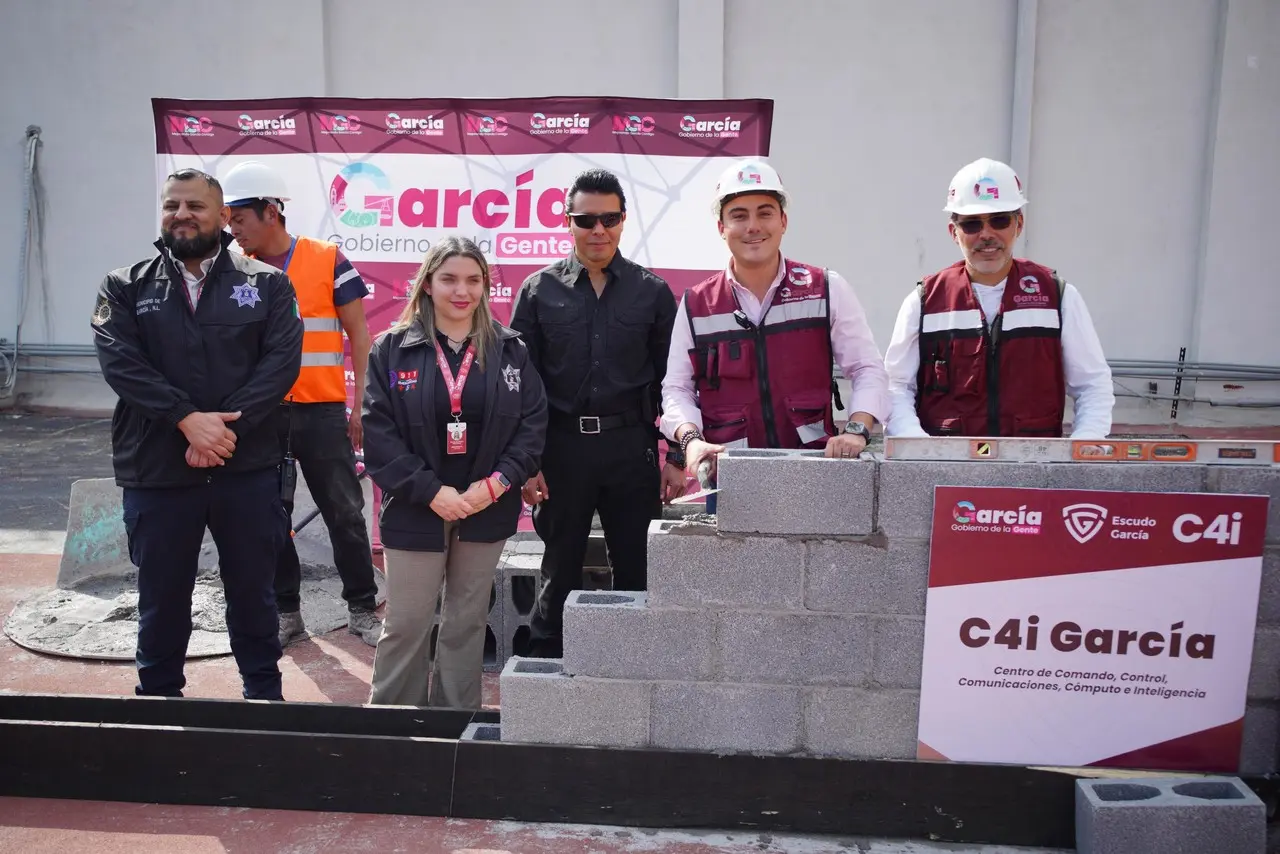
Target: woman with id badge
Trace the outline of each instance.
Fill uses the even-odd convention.
[[[480,708],[485,629],[494,576],[505,542],[516,530],[522,507],[519,485],[539,470],[547,420],[547,405],[542,383],[518,334],[493,320],[488,303],[491,276],[484,256],[472,240],[448,236],[430,248],[412,282],[406,307],[394,325],[376,341],[371,351],[363,409],[365,465],[384,495],[379,520],[388,588],[386,615],[374,662],[370,704]],[[431,648],[436,602],[443,586],[445,593],[434,657]]]

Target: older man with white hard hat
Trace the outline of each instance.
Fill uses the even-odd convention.
[[[1020,179],[1009,165],[985,157],[963,167],[951,181],[945,210],[950,213],[949,231],[964,259],[922,280],[903,301],[885,358],[893,401],[886,432],[890,436],[985,436],[1062,437],[1066,395],[1073,399],[1072,439],[1102,439],[1110,432],[1114,397],[1111,373],[1082,295],[1053,269],[1013,255],[1013,247],[1024,226],[1025,199]]]
[[[785,258],[779,247],[788,225],[789,197],[775,169],[763,159],[749,159],[729,165],[715,187],[712,210],[731,257],[726,268],[686,291],[678,309],[663,388],[662,432],[679,444],[687,473],[696,474],[699,464],[729,447],[824,449],[827,457],[856,457],[865,447],[873,428],[887,416],[889,405],[886,374],[863,309],[851,284],[834,271]],[[833,416],[833,358],[851,383],[848,422],[838,431]]]

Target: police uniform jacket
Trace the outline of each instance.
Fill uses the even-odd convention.
[[[292,284],[282,271],[228,250],[232,237],[223,233],[221,251],[209,271],[193,312],[182,273],[159,240],[156,257],[110,272],[101,285],[92,318],[95,345],[104,378],[118,396],[112,423],[113,462],[117,485],[124,487],[179,487],[205,483],[211,477],[276,467],[282,458],[272,416],[299,374],[303,331]],[[193,468],[184,460],[189,444],[177,424],[192,412],[238,412],[242,415],[227,425],[236,435],[236,448],[223,467]]]

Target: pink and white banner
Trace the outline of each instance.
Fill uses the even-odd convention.
[[[1100,766],[1231,772],[1238,766],[1259,594],[1268,497],[1242,495],[1145,493],[938,486],[935,496],[917,753],[922,759],[1066,766]]]
[[[625,256],[664,275],[677,294],[725,264],[727,256],[710,209],[713,187],[729,158],[768,155],[772,114],[771,100],[681,100],[570,97],[514,99],[364,99],[304,98],[245,101],[154,100],[158,182],[177,168],[197,167],[219,178],[245,159],[266,161],[286,176],[293,199],[285,206],[290,232],[337,242],[372,289],[365,307],[374,336],[388,327],[401,311],[408,281],[433,242],[450,233],[475,239],[493,266],[491,305],[498,320],[508,321],[513,298],[525,276],[572,251],[563,216],[565,191],[578,171],[601,166],[618,174],[627,197],[628,216],[620,248]]]

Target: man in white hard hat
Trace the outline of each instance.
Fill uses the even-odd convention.
[[[1013,245],[1023,231],[1025,199],[1020,179],[1008,165],[984,157],[963,167],[951,181],[945,210],[950,213],[949,231],[964,259],[922,280],[903,301],[885,358],[894,402],[885,433],[891,436],[1001,436],[1062,437],[1066,395],[1074,400],[1071,438],[1102,439],[1110,432],[1114,398],[1111,375],[1085,302],[1076,287],[1063,281],[1053,269],[1013,255]]]
[[[734,162],[722,174],[714,190],[712,210],[731,257],[726,268],[688,290],[679,304],[663,386],[662,432],[680,446],[687,474],[696,474],[699,465],[729,447],[825,449],[825,456],[856,458],[865,447],[875,426],[889,414],[887,375],[854,287],[836,272],[789,259],[779,249],[788,224],[789,197],[775,169],[762,158]],[[848,421],[837,430],[833,413],[833,359],[851,383]]]
[[[369,289],[335,243],[289,234],[283,209],[290,196],[284,178],[268,164],[247,160],[229,171],[223,181],[231,233],[244,254],[284,271],[295,287],[304,326],[302,365],[298,378],[275,415],[285,469],[300,462],[310,492],[330,533],[334,563],[343,583],[343,597],[348,606],[348,630],[375,647],[383,627],[374,612],[377,590],[369,535],[363,515],[364,500],[355,465],[354,449],[362,444],[361,410],[358,403],[347,416],[343,332],[350,341],[357,402],[363,398],[370,337],[362,301]],[[300,611],[301,567],[291,536],[277,561],[275,584],[281,646],[304,635],[305,627]],[[292,516],[292,494],[285,496],[286,508]]]

